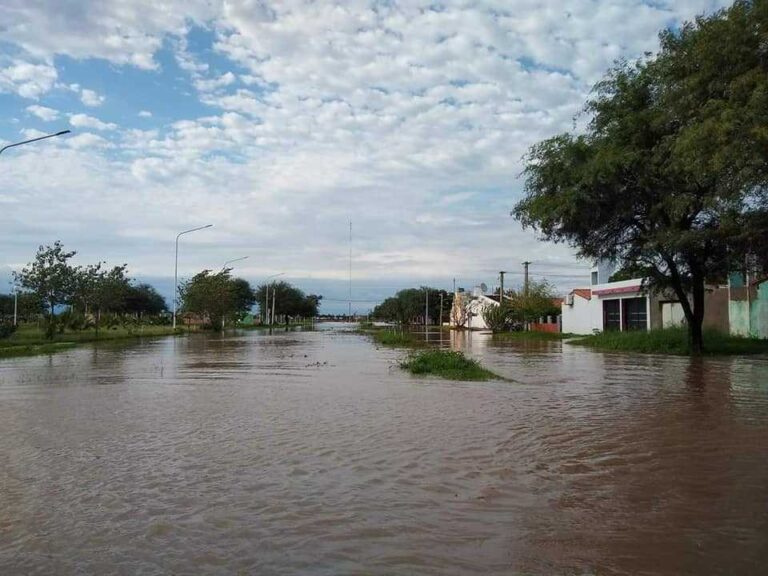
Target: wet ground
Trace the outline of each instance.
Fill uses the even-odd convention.
[[[411,377],[397,369],[398,350],[377,349],[366,337],[339,330],[163,339],[105,347],[85,347],[50,356],[0,361],[0,574],[764,574],[768,565],[768,357],[693,360],[678,358],[597,353],[558,342],[498,343],[481,334],[430,334],[436,344],[465,350],[513,382],[460,383]]]

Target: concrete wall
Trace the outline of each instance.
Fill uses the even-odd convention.
[[[591,301],[574,294],[573,297],[573,305],[569,305],[564,302],[561,307],[562,315],[562,333],[585,334],[592,334],[593,330]]]
[[[757,338],[768,339],[768,280],[760,284],[751,286],[748,295],[745,287],[731,285],[731,297],[729,301],[730,329],[731,334]]]

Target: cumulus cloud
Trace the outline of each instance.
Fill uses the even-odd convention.
[[[13,60],[0,69],[0,92],[8,92],[16,94],[24,98],[35,99],[48,92],[54,85],[57,78],[57,72],[55,68],[48,64],[33,63],[20,60]]]
[[[138,115],[139,117],[144,118],[150,118],[153,116],[151,112],[146,110],[143,110],[138,113]]]
[[[54,120],[58,118],[59,114],[57,110],[43,106],[39,105],[32,105],[25,108],[29,113],[35,116],[44,121],[49,122]]]
[[[69,123],[74,127],[81,128],[87,128],[99,130],[112,130],[118,127],[113,123],[106,123],[94,117],[83,114],[69,114]]]
[[[46,162],[52,169],[45,174],[13,172],[7,176],[10,189],[37,189],[58,175],[61,211],[77,205],[73,220],[99,221],[94,237],[76,236],[88,249],[110,251],[147,274],[164,275],[169,259],[156,248],[190,224],[215,222],[216,228],[188,241],[199,243],[182,265],[190,270],[208,267],[226,253],[251,253],[242,271],[256,279],[269,271],[286,271],[294,277],[343,278],[346,272],[348,218],[354,220],[355,275],[357,279],[391,277],[418,279],[465,275],[462,283],[491,282],[497,269],[508,269],[523,260],[534,260],[533,273],[579,270],[568,247],[544,245],[512,222],[507,213],[521,193],[521,155],[536,141],[571,127],[592,85],[617,57],[635,58],[657,47],[657,30],[723,5],[726,0],[661,0],[650,5],[636,0],[567,0],[553,5],[531,0],[446,1],[439,10],[427,1],[392,3],[225,0],[169,0],[160,7],[150,0],[81,2],[59,9],[58,25],[40,3],[11,0],[11,18],[0,15],[0,24],[9,40],[39,59],[64,54],[78,58],[94,57],[146,70],[153,80],[167,81],[155,55],[162,45],[170,47],[189,89],[211,111],[166,125],[117,131],[117,126],[83,114],[70,115],[71,125],[103,134],[80,133]],[[188,38],[190,26],[204,27],[215,42],[202,49]],[[0,90],[18,92],[29,76],[9,82],[0,70]],[[123,254],[120,242],[130,235],[133,254]],[[141,235],[124,223],[141,217]],[[51,36],[28,34],[32,24]],[[86,90],[73,85],[85,104]],[[90,213],[79,209],[87,197]],[[104,235],[115,239],[114,246],[103,242]]]
[[[92,107],[97,107],[103,104],[105,97],[92,90],[88,89],[83,89],[80,93],[80,98],[82,103],[87,106]]]

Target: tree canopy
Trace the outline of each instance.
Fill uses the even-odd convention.
[[[515,216],[526,226],[537,228],[546,240],[571,242],[584,258],[613,260],[623,268],[642,271],[648,279],[648,289],[673,291],[680,302],[689,327],[692,353],[701,353],[705,282],[723,280],[730,269],[743,266],[746,255],[768,253],[768,51],[768,0],[738,1],[730,8],[662,33],[660,53],[637,62],[617,64],[599,84],[585,108],[592,120],[583,134],[561,134],[532,146],[527,158],[525,198],[516,205]]]
[[[223,327],[224,321],[228,319],[236,320],[249,311],[254,302],[254,293],[247,281],[240,279],[233,279],[230,275],[230,269],[225,269],[215,274],[209,270],[202,271],[180,286],[179,291],[183,312],[195,314],[202,319],[204,323],[217,330]]]
[[[441,316],[441,295],[443,305],[442,318],[447,320],[453,299],[453,295],[444,290],[422,286],[423,287],[400,290],[393,296],[386,299],[374,308],[371,314],[372,317],[381,320],[395,322],[406,325],[423,321],[427,305],[427,293],[429,298],[428,305],[428,314],[430,323],[435,324],[439,323]]]
[[[259,285],[255,292],[256,301],[266,321],[270,320],[266,317],[267,310],[271,311],[274,303],[274,318],[283,318],[286,323],[292,318],[300,317],[305,318],[312,318],[318,315],[321,300],[322,296],[313,294],[307,295],[298,288],[285,281],[279,281]],[[267,293],[269,297],[267,302]]]

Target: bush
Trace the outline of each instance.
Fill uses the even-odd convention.
[[[0,322],[0,339],[9,338],[16,330],[16,326],[9,322]]]
[[[401,368],[405,369],[416,375],[425,375],[432,374],[446,379],[466,381],[482,381],[501,378],[483,367],[476,361],[465,357],[461,352],[441,350],[427,350],[412,355],[400,364]]]

